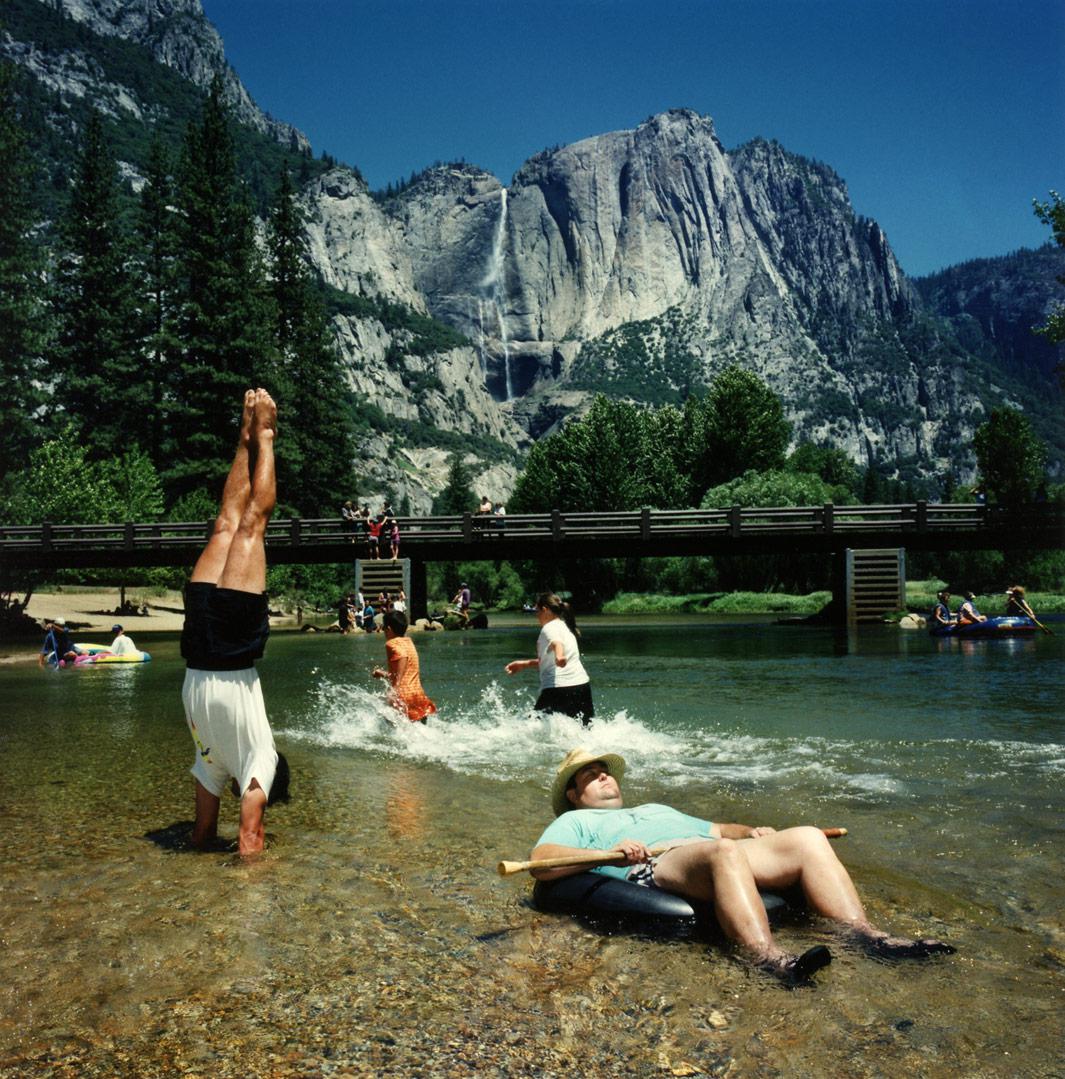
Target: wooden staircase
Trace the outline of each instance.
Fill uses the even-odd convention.
[[[884,549],[846,549],[846,604],[848,624],[853,624],[883,621],[885,613],[905,609],[905,550],[901,548]]]
[[[411,596],[410,559],[399,559],[394,562],[389,559],[358,559],[355,563],[355,586],[372,604],[380,592],[396,593],[402,588],[407,596]]]

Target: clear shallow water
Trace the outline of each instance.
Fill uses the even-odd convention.
[[[369,670],[384,656],[381,639],[275,634],[260,670],[276,736],[293,765],[295,802],[268,814],[269,854],[253,867],[225,852],[197,856],[175,848],[193,808],[176,639],[146,639],[151,665],[46,674],[23,664],[0,666],[3,884],[0,1070],[13,1074],[322,1073],[348,1068],[381,1074],[661,1074],[686,1064],[711,1074],[1061,1074],[1065,936],[1061,914],[1065,637],[1009,642],[942,642],[884,627],[849,638],[820,630],[689,622],[587,626],[583,645],[600,715],[590,733],[561,718],[531,716],[535,675],[504,676],[505,661],[532,653],[536,627],[417,637],[425,686],[441,710],[427,725],[393,726]],[[557,760],[576,743],[622,752],[629,764],[628,801],[663,800],[719,820],[848,826],[839,847],[875,919],[903,931],[941,933],[960,945],[957,958],[921,967],[885,967],[842,951],[816,989],[786,995],[703,944],[604,937],[527,907],[528,882],[495,877],[494,862],[526,853],[548,818],[546,791]],[[827,938],[825,927],[803,920],[780,931],[795,948]],[[235,834],[236,802],[223,803],[223,833]]]

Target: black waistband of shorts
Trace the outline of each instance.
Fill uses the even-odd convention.
[[[231,660],[220,659],[189,661],[186,668],[193,670],[199,670],[219,672],[245,670],[254,668],[254,661],[246,658],[230,659]]]

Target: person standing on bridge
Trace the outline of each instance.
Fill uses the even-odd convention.
[[[554,593],[541,593],[534,606],[541,629],[537,642],[537,658],[512,661],[506,665],[505,671],[509,676],[523,669],[535,668],[539,670],[541,689],[534,708],[539,711],[560,713],[580,720],[585,727],[589,726],[594,713],[589,677],[581,661],[577,637],[579,633],[571,606]]]
[[[261,389],[245,393],[239,440],[212,533],[195,566],[185,593],[185,617],[180,650],[188,665],[181,697],[195,748],[194,765],[196,817],[192,835],[192,844],[203,849],[216,838],[221,795],[231,779],[240,801],[239,852],[243,857],[260,853],[264,844],[264,808],[288,797],[288,766],[276,750],[254,661],[262,656],[269,632],[264,535],[276,501],[274,451],[277,411],[270,394]]]
[[[391,560],[394,562],[398,561],[400,545],[400,529],[398,520],[394,515],[390,515],[386,526],[389,530],[389,537],[391,549]]]

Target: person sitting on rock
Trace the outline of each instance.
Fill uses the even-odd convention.
[[[680,895],[695,904],[710,904],[723,931],[757,967],[789,984],[801,984],[832,960],[828,947],[818,945],[797,956],[785,952],[774,940],[759,890],[800,888],[811,911],[836,923],[844,937],[874,957],[889,959],[922,958],[956,950],[942,941],[889,936],[871,924],[850,878],[820,828],[794,827],[777,832],[773,827],[712,823],[659,804],[646,804],[625,810],[620,787],[626,764],[619,755],[576,748],[569,753],[558,768],[550,796],[556,819],[542,834],[530,856],[534,860],[573,856],[589,850],[618,853],[616,859],[591,871]],[[533,870],[535,878],[546,881],[587,871],[587,866]],[[652,855],[650,846],[668,846],[664,853]]]

